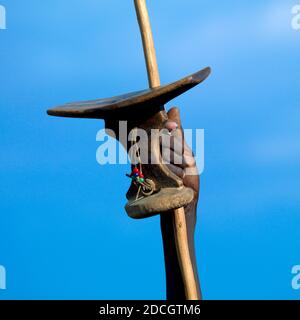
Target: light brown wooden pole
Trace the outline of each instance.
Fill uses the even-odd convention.
[[[175,237],[177,252],[185,290],[186,299],[191,300],[199,300],[194,272],[190,256],[188,242],[186,222],[184,208],[181,208],[174,210],[174,223],[173,225],[175,233]],[[134,0],[135,7],[136,11],[142,39],[149,84],[150,88],[160,86],[160,80],[153,38],[149,16],[145,0]]]
[[[136,11],[141,34],[146,64],[149,84],[149,87],[152,88],[160,86],[160,79],[157,62],[152,32],[150,21],[146,4],[146,0],[134,0],[135,7]]]
[[[184,208],[183,207],[174,210],[174,218],[173,222],[174,225],[175,237],[177,252],[178,257],[184,285],[186,298],[189,300],[199,300],[199,296],[198,294],[193,266],[191,260],[188,242],[186,221]]]

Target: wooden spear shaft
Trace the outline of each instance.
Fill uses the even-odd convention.
[[[187,300],[199,300],[195,276],[189,250],[186,221],[184,208],[174,209],[174,222],[173,224],[178,258],[185,290],[185,295]],[[145,0],[134,0],[135,7],[136,11],[142,39],[149,84],[150,88],[154,88],[160,85],[160,80],[154,44],[150,21]]]

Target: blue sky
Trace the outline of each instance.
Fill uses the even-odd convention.
[[[98,166],[95,156],[99,143],[95,139],[97,131],[103,127],[103,121],[53,118],[46,115],[46,108],[65,102],[105,97],[146,88],[147,82],[139,33],[132,1],[115,0],[37,1],[0,0],[7,10],[7,30],[0,30],[0,122],[1,134],[0,177],[0,262],[7,270],[7,290],[0,290],[0,299],[164,299],[164,269],[158,217],[137,222],[129,219],[123,209],[128,182],[125,176],[129,166]],[[291,28],[291,9],[298,1],[198,1],[148,0],[162,83],[170,82],[209,65],[214,72],[206,82],[172,102],[182,109],[182,120],[185,128],[205,128],[205,169],[201,177],[201,190],[196,238],[198,264],[204,299],[300,299],[300,292],[291,288],[291,268],[300,263],[299,245],[300,213],[299,181],[300,177],[299,80],[300,32]]]

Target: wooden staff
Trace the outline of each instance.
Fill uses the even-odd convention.
[[[185,290],[186,300],[199,300],[194,272],[190,256],[189,249],[185,213],[184,208],[174,209],[174,215],[173,226],[175,233],[175,238],[178,258]],[[150,88],[154,88],[160,86],[160,80],[154,44],[150,21],[145,0],[134,0],[135,7],[136,11],[142,39],[149,84]]]

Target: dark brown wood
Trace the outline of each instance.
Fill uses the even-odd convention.
[[[194,233],[197,197],[195,198],[193,189],[184,185],[182,179],[174,174],[165,164],[161,162],[157,164],[142,164],[144,177],[150,180],[154,186],[153,193],[140,199],[136,200],[137,186],[132,182],[126,196],[128,200],[125,208],[129,216],[136,219],[146,218],[157,214],[161,214],[161,226],[163,238],[167,285],[167,299],[186,299],[186,285],[181,271],[182,267],[175,244],[176,235],[172,223],[173,211],[185,207],[185,211],[189,252],[196,283],[198,295],[200,298],[200,290],[194,248]],[[207,78],[210,73],[210,67],[202,70],[171,84],[147,90],[135,92],[111,98],[71,103],[48,110],[49,115],[66,117],[104,119],[106,128],[114,131],[118,140],[123,144],[128,151],[130,145],[119,134],[119,120],[126,120],[128,132],[134,128],[142,128],[149,134],[151,129],[161,129],[165,127],[168,116],[164,108],[164,104],[200,83]],[[149,156],[161,159],[159,137],[152,137],[148,142]]]
[[[193,74],[173,83],[155,88],[122,95],[106,99],[100,99],[82,102],[71,103],[51,109],[47,111],[49,115],[66,117],[83,118],[94,118],[105,119],[105,127],[114,131],[118,140],[128,149],[131,146],[121,139],[118,132],[119,120],[127,120],[128,132],[132,129],[137,127],[145,130],[148,134],[148,144],[149,156],[158,160],[156,164],[151,163],[147,164],[143,164],[143,172],[145,176],[153,184],[154,188],[153,194],[136,200],[137,186],[132,182],[127,194],[128,203],[125,208],[129,216],[133,218],[144,218],[163,213],[187,205],[193,199],[193,192],[191,189],[184,187],[181,179],[169,170],[167,166],[161,163],[159,136],[150,139],[150,129],[162,129],[168,118],[164,109],[164,104],[195,86],[205,80],[210,73],[210,68],[206,68]]]
[[[121,142],[128,151],[130,147],[127,141],[123,141],[118,132],[119,126],[119,120],[126,120],[128,132],[134,128],[140,128],[145,130],[148,135],[148,147],[149,157],[157,159],[156,164],[151,163],[142,165],[144,175],[154,185],[153,194],[137,200],[136,197],[138,187],[132,182],[126,196],[128,200],[125,208],[129,216],[136,219],[149,217],[157,214],[168,213],[172,210],[185,206],[191,202],[193,198],[193,191],[183,185],[182,181],[179,177],[169,170],[169,168],[161,162],[159,136],[150,137],[150,129],[163,129],[165,123],[168,119],[164,108],[164,104],[195,86],[205,80],[210,73],[210,68],[206,68],[193,74],[173,83],[155,88],[131,93],[106,99],[101,99],[82,102],[71,103],[51,109],[47,111],[49,115],[66,117],[83,118],[94,118],[105,119],[105,127],[114,131],[117,139]]]
[[[210,68],[208,67],[182,79],[170,84],[151,89],[129,93],[114,97],[104,99],[100,99],[81,102],[75,102],[52,108],[47,111],[48,114],[54,116],[80,118],[88,118],[109,119],[111,118],[129,120],[129,113],[131,117],[136,111],[138,114],[150,112],[150,114],[152,110],[162,106],[171,100],[197,85],[206,79],[210,73]]]

